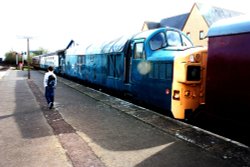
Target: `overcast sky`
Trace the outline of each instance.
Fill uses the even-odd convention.
[[[141,30],[144,21],[159,21],[164,18],[184,13],[190,11],[194,2],[201,2],[207,4],[211,4],[215,6],[242,12],[247,14],[249,10],[246,0],[229,1],[227,0],[211,0],[208,2],[205,0],[124,0],[7,0],[0,2],[0,20],[1,24],[0,29],[0,57],[10,50],[21,52],[27,50],[26,40],[23,37],[33,37],[30,41],[30,50],[35,50],[41,47],[50,51],[54,51],[65,48],[71,39],[75,40],[81,43],[90,43],[99,39],[110,39],[125,34],[137,32]]]

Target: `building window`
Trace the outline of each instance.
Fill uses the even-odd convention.
[[[199,38],[200,40],[204,39],[204,31],[202,29],[199,33]]]

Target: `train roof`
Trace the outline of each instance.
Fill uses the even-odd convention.
[[[156,32],[157,32],[161,29],[163,29],[163,28],[159,28],[159,29],[155,29],[143,31],[135,35],[134,35],[133,39],[140,38],[146,38],[150,36],[150,35],[155,33]]]
[[[86,49],[84,54],[98,54],[107,53],[122,52],[124,48],[125,47],[127,42],[131,37],[133,35],[125,35],[111,41],[101,42],[89,45]]]
[[[231,35],[245,33],[249,33],[250,31],[250,21],[249,16],[245,16],[245,15],[243,16],[239,16],[227,19],[224,19],[217,22],[213,24],[212,25],[209,29],[207,36],[209,37],[222,36],[227,35]]]
[[[94,54],[107,53],[122,52],[126,45],[129,40],[137,38],[146,38],[152,34],[154,32],[160,31],[158,30],[150,30],[146,31],[140,32],[136,34],[131,34],[125,35],[110,41],[102,42],[97,43],[89,45],[86,49],[85,54]]]
[[[86,47],[86,44],[85,46],[79,45],[73,45],[67,49],[66,53],[76,55],[76,54],[81,55],[95,54],[112,53],[116,53],[123,52],[125,48],[130,40],[139,39],[146,39],[154,35],[159,32],[168,30],[175,30],[180,32],[179,30],[171,27],[164,27],[166,28],[162,28],[144,31],[137,33],[125,35],[110,41],[102,42],[97,42],[93,44],[91,44]]]
[[[134,35],[133,39],[139,38],[143,38],[145,39],[151,36],[152,36],[157,33],[163,31],[170,30],[174,30],[180,32],[181,32],[181,31],[175,28],[171,27],[166,27],[162,28],[154,29],[143,31],[135,35]]]
[[[68,55],[83,55],[85,54],[86,46],[75,42],[69,46],[65,51],[65,54]]]

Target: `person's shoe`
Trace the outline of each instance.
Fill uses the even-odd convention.
[[[53,104],[51,101],[48,106],[50,110],[51,108],[52,110]]]

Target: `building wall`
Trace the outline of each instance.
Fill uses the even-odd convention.
[[[141,31],[144,31],[149,30],[147,25],[144,21],[144,23],[142,27]]]
[[[189,36],[195,45],[200,45],[207,46],[208,39],[206,38],[202,40],[200,38],[200,31],[203,31],[204,38],[205,37],[208,31],[208,26],[204,19],[203,19],[202,15],[196,5],[194,5],[192,9],[184,27],[182,31],[187,34],[189,33]]]

